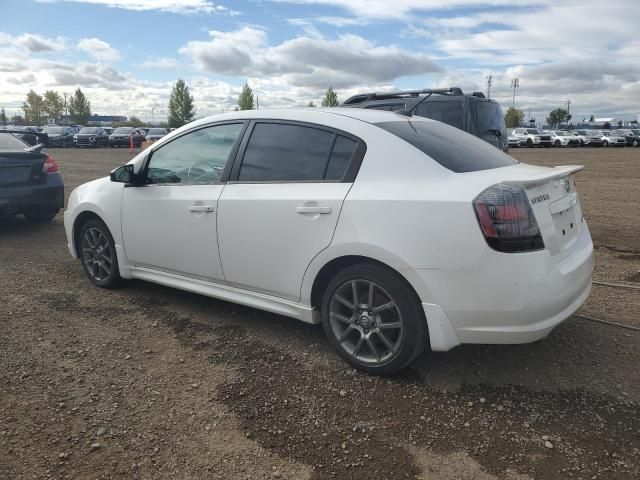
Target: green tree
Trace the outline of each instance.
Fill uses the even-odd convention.
[[[569,122],[572,117],[566,109],[561,108],[557,108],[550,112],[549,116],[546,118],[547,124],[553,128],[555,128],[561,125]]]
[[[45,92],[43,100],[43,110],[49,118],[52,118],[58,123],[64,111],[64,101],[61,95],[57,91],[49,90]]]
[[[91,104],[79,87],[71,97],[69,103],[69,113],[71,118],[74,123],[82,125],[86,125],[91,114]]]
[[[239,110],[252,110],[254,107],[254,96],[252,90],[246,82],[238,98],[238,104]]]
[[[42,125],[43,121],[43,109],[44,105],[42,96],[38,94],[32,89],[27,94],[26,100],[23,104],[23,109],[25,113],[25,119],[28,124],[38,125]]]
[[[505,122],[507,128],[513,128],[517,127],[521,125],[524,119],[524,113],[520,110],[513,107],[509,107],[505,115]]]
[[[339,104],[336,92],[333,90],[332,86],[329,86],[329,87],[326,91],[321,103],[322,107],[337,107]]]
[[[188,87],[183,79],[178,79],[172,90],[169,102],[169,108],[168,123],[170,127],[175,128],[180,127],[188,123],[194,118],[195,114],[194,99]]]
[[[25,125],[26,123],[24,117],[23,117],[19,115],[15,115],[10,118],[10,123],[14,125]]]
[[[306,106],[309,107],[315,107],[315,103],[314,105],[313,101],[309,101],[308,105]]]
[[[8,119],[6,115],[5,110],[3,107],[0,112],[0,122],[2,125],[6,125],[8,121]]]

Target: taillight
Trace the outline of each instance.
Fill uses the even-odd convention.
[[[43,166],[43,172],[46,173],[51,173],[58,172],[58,166],[54,159],[50,156],[48,156],[45,160]]]
[[[523,188],[507,185],[499,184],[486,189],[475,199],[473,203],[480,226],[487,242],[491,248],[501,252],[522,252],[543,249],[544,245],[537,222],[529,203],[526,193]]]

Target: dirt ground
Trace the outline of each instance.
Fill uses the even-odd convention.
[[[640,475],[640,332],[573,318],[560,325],[546,340],[528,345],[496,346],[461,346],[447,353],[425,353],[412,368],[393,378],[375,378],[351,370],[330,350],[320,328],[271,314],[135,280],[114,291],[98,290],[85,279],[80,264],[67,255],[61,213],[51,224],[33,225],[20,218],[1,220],[0,224],[0,478],[106,479],[110,478],[305,479],[639,479]],[[640,149],[515,149],[511,153],[522,162],[547,165],[582,164],[587,168],[578,178],[578,188],[596,246],[595,280],[637,286],[640,269]],[[74,186],[102,175],[131,158],[127,150],[59,150],[52,151],[64,176],[68,194]],[[640,327],[640,291],[596,285],[581,314]]]

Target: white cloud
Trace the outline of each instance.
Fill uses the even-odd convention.
[[[47,38],[37,34],[25,33],[16,37],[0,32],[0,45],[10,46],[20,50],[35,53],[52,52],[62,50],[65,46],[65,42],[63,38],[59,37],[55,39]],[[2,55],[6,57],[6,49]]]
[[[174,58],[168,57],[149,57],[139,65],[139,67],[147,69],[172,70],[177,69],[178,65],[178,60]]]
[[[99,61],[110,63],[114,63],[120,60],[121,56],[119,52],[108,43],[97,38],[84,38],[79,41],[76,48],[83,51]]]
[[[423,12],[447,10],[466,7],[479,7],[502,6],[511,8],[521,6],[531,7],[550,3],[554,0],[431,0],[396,0],[392,2],[388,0],[276,0],[284,3],[301,4],[319,4],[340,7],[358,17],[393,19],[398,19],[402,18],[409,19],[410,14]],[[502,16],[508,15],[510,11],[505,11]]]
[[[161,11],[174,13],[191,14],[213,13],[230,15],[231,16],[239,15],[240,12],[230,9],[222,5],[216,4],[210,0],[37,0],[42,3],[49,3],[68,2],[94,4],[108,7],[139,11]]]
[[[267,36],[264,31],[249,27],[230,32],[210,31],[211,41],[191,41],[181,49],[181,53],[191,58],[199,69],[221,75],[279,79],[291,86],[320,88],[332,85],[338,89],[359,85],[390,82],[399,77],[438,72],[442,69],[425,54],[408,51],[392,45],[378,46],[360,36],[348,34],[340,36],[335,40],[328,40],[316,33],[312,36],[300,36],[269,47]]]

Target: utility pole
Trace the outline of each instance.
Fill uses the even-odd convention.
[[[256,96],[256,110],[259,110],[259,98],[260,97]]]
[[[490,98],[490,92],[492,84],[492,75],[488,75],[486,76],[487,84],[487,98]]]
[[[567,113],[566,126],[568,127],[569,122],[569,118],[571,102],[572,101],[568,100],[566,101],[567,107]]]
[[[515,103],[516,89],[519,88],[519,80],[518,78],[514,78],[511,82],[511,86],[513,89],[513,96],[512,107],[515,108]]]

